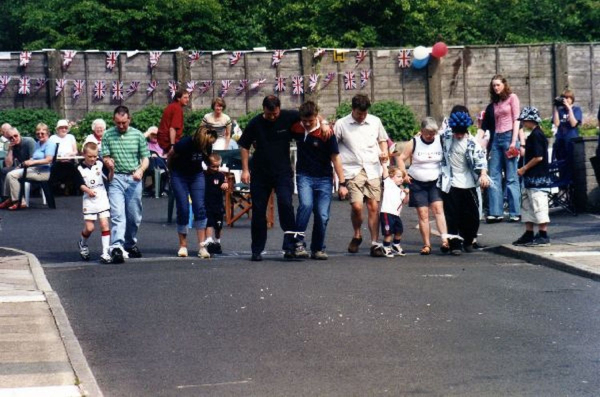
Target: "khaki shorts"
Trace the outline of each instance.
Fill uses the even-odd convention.
[[[110,211],[108,210],[93,214],[84,214],[84,220],[87,220],[94,221],[100,218],[109,218],[110,216]]]
[[[363,202],[364,198],[374,199],[379,202],[381,199],[381,178],[368,179],[365,171],[361,169],[361,172],[353,178],[347,181],[347,188],[349,193],[350,203]]]
[[[522,199],[521,222],[530,222],[536,224],[544,224],[550,222],[549,215],[548,196],[547,192],[536,189],[522,189]]]

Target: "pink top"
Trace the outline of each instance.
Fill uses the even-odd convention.
[[[513,130],[514,121],[518,118],[520,110],[520,103],[518,97],[513,93],[505,100],[494,104],[495,128],[496,132],[504,132]]]
[[[156,142],[149,141],[147,147],[148,145],[148,150],[153,151],[155,151],[160,157],[164,157],[163,149],[159,146],[158,142],[154,141]]]

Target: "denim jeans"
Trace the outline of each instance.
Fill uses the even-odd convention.
[[[333,184],[332,177],[314,177],[302,174],[298,174],[296,178],[297,182],[299,205],[296,217],[296,228],[298,232],[305,232],[308,224],[311,213],[314,213],[313,226],[310,249],[312,252],[321,251],[326,248],[324,243],[327,225],[329,218]],[[305,239],[301,236],[299,236],[299,242]]]
[[[137,244],[137,232],[142,219],[142,182],[134,180],[132,175],[126,174],[115,174],[113,179],[109,184],[109,188],[108,192],[109,196],[112,228],[111,229],[111,250],[114,248],[124,248],[128,249]]]
[[[520,203],[521,197],[519,179],[517,173],[517,164],[518,158],[507,159],[505,153],[509,148],[512,136],[512,132],[508,131],[504,133],[495,133],[490,153],[489,168],[489,175],[491,179],[491,185],[488,192],[489,204],[489,215],[494,216],[503,216],[504,193],[503,192],[503,171],[506,182],[506,189],[509,207],[509,212],[510,216],[520,216]],[[519,141],[515,147],[519,148]]]
[[[183,234],[187,234],[188,230],[188,225],[190,213],[189,199],[191,198],[191,205],[194,218],[194,226],[197,230],[206,228],[207,218],[205,204],[205,178],[202,172],[191,175],[182,174],[172,169],[171,174],[171,184],[177,208],[177,232]]]
[[[284,233],[282,248],[285,251],[294,249],[296,225],[292,200],[293,188],[293,176],[284,174],[270,177],[266,177],[257,173],[251,173],[251,185],[250,185],[252,201],[251,238],[252,238],[251,247],[252,253],[260,253],[264,250],[267,239],[267,223],[266,214],[269,197],[274,188],[277,198],[277,205],[280,225]]]

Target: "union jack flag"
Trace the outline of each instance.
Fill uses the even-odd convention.
[[[11,79],[11,76],[7,75],[4,75],[0,76],[0,93],[2,93],[6,88]]]
[[[293,76],[292,79],[292,85],[293,89],[292,94],[295,95],[300,95],[304,93],[303,78],[303,76]]]
[[[194,92],[197,86],[197,82],[196,80],[192,80],[186,83],[187,86],[186,91],[191,94]]]
[[[83,92],[83,88],[85,85],[85,80],[74,80],[73,83],[73,99],[76,99],[80,97],[82,92]]]
[[[349,90],[356,89],[355,73],[351,71],[349,71],[344,73],[344,86],[346,90]]]
[[[367,56],[368,55],[368,51],[366,50],[358,50],[356,56],[355,62],[356,66],[362,62]]]
[[[176,81],[172,81],[172,80],[168,82],[168,86],[171,99],[173,99],[178,88],[178,85]]]
[[[151,51],[149,54],[149,64],[151,69],[152,69],[157,66],[158,62],[159,59],[162,54],[162,51]]]
[[[214,82],[210,80],[208,81],[203,81],[201,85],[199,90],[201,95],[207,92],[213,87],[214,83]]]
[[[283,50],[275,50],[272,56],[272,66],[277,66],[281,61],[284,55],[285,51]]]
[[[146,90],[147,96],[151,96],[156,89],[158,84],[158,81],[154,80],[152,80],[148,82],[148,86]]]
[[[240,82],[239,86],[236,89],[236,93],[239,94],[240,94],[245,91],[248,85],[248,80],[246,79],[241,79]]]
[[[259,79],[255,81],[251,84],[250,85],[249,90],[253,90],[257,89],[266,82],[266,79],[262,78],[264,79]]]
[[[276,77],[276,81],[275,90],[277,92],[281,92],[285,91],[286,87],[286,78],[284,77]]]
[[[327,50],[319,48],[314,52],[313,57],[314,59],[319,58],[325,55],[326,51]]]
[[[398,66],[401,68],[407,68],[411,66],[412,60],[412,50],[402,49],[400,51],[399,49],[398,60]]]
[[[360,75],[360,87],[363,88],[366,86],[371,75],[371,70],[361,70]]]
[[[230,87],[232,83],[232,80],[222,80],[221,83],[221,90],[220,97],[225,97],[227,94]]]
[[[94,95],[95,100],[100,100],[104,98],[106,94],[107,87],[105,81],[101,80],[98,80],[94,82],[93,96]]]
[[[18,94],[25,95],[31,94],[30,93],[30,78],[27,76],[21,76],[19,80],[19,83]]]
[[[112,71],[116,65],[117,59],[118,61],[119,52],[115,51],[110,51],[105,54],[107,54],[106,61],[106,68]]]
[[[55,82],[56,82],[55,89],[55,96],[57,96],[61,94],[61,93],[64,89],[66,85],[66,79],[56,79]]]
[[[21,52],[20,53],[19,59],[20,61],[19,66],[23,67],[27,67],[28,63],[30,62],[32,53],[29,51],[23,51]]]
[[[190,66],[200,59],[200,55],[202,54],[198,51],[190,51],[188,55],[188,58]]]
[[[321,89],[325,88],[326,86],[330,84],[333,79],[335,78],[336,74],[336,72],[329,72],[324,78],[324,79],[321,85]]]
[[[314,92],[316,89],[318,83],[319,77],[319,75],[317,74],[311,74],[309,77],[309,90],[310,92]]]
[[[123,82],[119,81],[113,81],[112,86],[112,98],[113,100],[122,101],[124,97],[123,88]]]
[[[239,62],[243,55],[243,53],[241,52],[234,52],[229,56],[229,60],[230,66],[234,66],[235,65]]]
[[[38,78],[36,79],[35,90],[36,92],[42,89],[46,84],[47,83],[47,79],[45,78]]]
[[[127,90],[126,89],[126,94],[128,97],[134,94],[138,90],[141,83],[140,81],[132,81],[129,86]]]
[[[63,68],[66,69],[69,67],[72,62],[75,55],[76,55],[77,51],[70,50],[67,50],[63,51]]]

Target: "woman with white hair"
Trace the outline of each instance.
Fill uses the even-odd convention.
[[[91,127],[93,133],[88,135],[85,140],[83,144],[84,145],[89,142],[92,142],[96,144],[98,148],[98,152],[101,153],[101,144],[102,138],[106,129],[106,122],[102,119],[98,118],[93,121]]]

